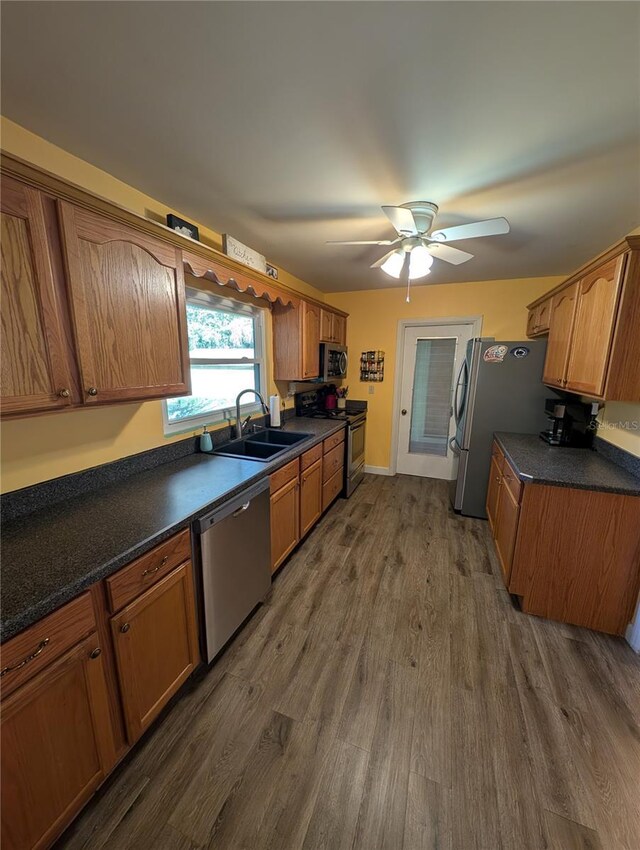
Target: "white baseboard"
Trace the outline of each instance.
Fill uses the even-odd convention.
[[[364,469],[365,473],[388,476],[393,475],[388,467],[384,467],[374,466],[365,465]]]

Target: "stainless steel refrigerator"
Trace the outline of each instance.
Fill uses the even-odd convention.
[[[491,338],[476,338],[469,341],[465,358],[457,378],[454,397],[454,410],[456,433],[450,444],[457,459],[457,474],[450,486],[450,497],[454,509],[467,516],[486,518],[485,505],[489,474],[493,433],[499,431],[537,434],[547,426],[543,403],[551,392],[542,382],[546,340],[498,341]]]

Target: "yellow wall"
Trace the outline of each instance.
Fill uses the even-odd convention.
[[[168,438],[164,436],[160,400],[143,403],[120,405],[102,409],[80,410],[1,422],[0,427],[1,491],[6,492],[107,462],[186,437],[186,433]],[[170,205],[151,198],[103,171],[55,146],[5,118],[0,116],[0,145],[2,149],[53,173],[111,201],[149,218],[165,223],[167,212],[172,211],[181,217],[189,218]],[[279,268],[279,281],[292,288],[320,300],[324,299],[323,293]],[[199,222],[195,222],[199,228],[202,242],[221,249],[221,235]],[[191,278],[186,283],[208,289],[208,283]],[[267,310],[267,351],[270,352],[270,314]],[[268,391],[275,394],[276,385],[270,379]],[[268,375],[273,372],[268,364]]]
[[[483,316],[482,335],[503,339],[525,339],[527,313],[525,306],[561,281],[559,276],[538,279],[526,279],[418,286],[412,287],[411,303],[406,304],[404,289],[398,288],[327,294],[327,301],[350,314],[348,322],[348,343],[351,352],[348,379],[351,398],[368,400],[369,405],[367,428],[366,462],[368,466],[389,468],[398,320],[403,319]],[[381,384],[361,383],[359,379],[359,352],[373,349],[385,351],[385,378]]]
[[[640,458],[640,404],[616,402],[608,402],[599,416],[600,424],[598,436]]]

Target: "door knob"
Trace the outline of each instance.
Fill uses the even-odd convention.
[[[406,409],[402,409],[401,411],[401,415],[404,416],[407,414],[407,410]]]

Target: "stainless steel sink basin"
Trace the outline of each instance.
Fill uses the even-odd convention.
[[[263,444],[286,445],[288,446],[296,444],[301,441],[309,438],[311,434],[301,433],[287,432],[276,429],[266,429],[250,435],[244,438],[251,442],[259,442]]]

